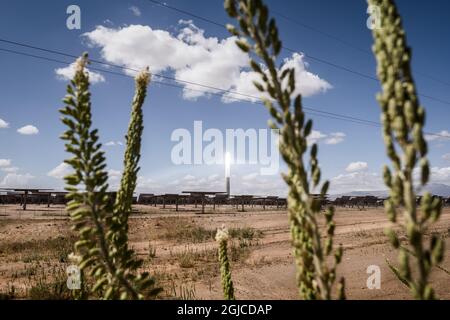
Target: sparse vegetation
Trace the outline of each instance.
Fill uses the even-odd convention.
[[[180,300],[195,300],[196,298],[196,294],[195,285],[179,285],[177,286],[172,280],[171,291],[171,295],[173,299]]]
[[[382,89],[378,97],[382,113],[383,137],[390,165],[384,167],[383,178],[391,194],[381,210],[367,202],[343,200],[342,210],[365,212],[358,215],[335,213],[335,208],[322,206],[330,183],[321,179],[317,143],[309,143],[313,129],[313,121],[306,118],[294,68],[278,65],[282,48],[275,19],[270,17],[268,7],[260,0],[225,0],[225,10],[237,22],[237,26],[228,25],[228,29],[236,38],[236,45],[250,56],[249,66],[260,77],[253,85],[266,97],[263,101],[272,118],[268,126],[280,132],[280,151],[289,171],[282,176],[289,188],[287,203],[288,221],[279,217],[278,211],[267,209],[266,199],[257,197],[241,204],[252,208],[252,215],[222,206],[219,215],[194,213],[192,201],[177,202],[177,210],[159,210],[160,196],[151,210],[139,205],[139,212],[131,209],[138,178],[143,130],[143,107],[151,77],[148,68],[137,74],[123,162],[123,172],[114,202],[109,189],[106,160],[97,130],[93,127],[87,54],[75,62],[75,74],[68,87],[61,115],[66,129],[62,138],[71,157],[65,161],[73,171],[65,179],[70,201],[65,209],[41,210],[42,204],[30,203],[29,208],[37,207],[32,217],[20,213],[17,205],[6,206],[0,221],[0,300],[21,299],[51,300],[88,299],[169,299],[190,300],[206,298],[233,300],[237,298],[295,298],[328,300],[334,298],[345,299],[345,278],[352,282],[352,298],[371,298],[369,291],[359,285],[367,280],[364,273],[368,261],[380,266],[385,262],[392,273],[383,274],[383,288],[376,294],[377,298],[398,298],[396,294],[407,287],[416,299],[435,299],[448,289],[448,252],[444,246],[450,235],[450,216],[438,197],[425,192],[419,201],[418,195],[428,183],[431,171],[424,131],[426,111],[420,104],[411,69],[411,53],[394,0],[366,0],[380,9],[381,27],[373,30],[375,55]],[[81,290],[68,290],[67,266],[72,263],[79,265],[82,277]],[[292,258],[295,263],[297,280],[294,286]],[[344,227],[335,236],[336,220]],[[346,247],[346,260],[337,272]],[[213,228],[224,223],[235,228]],[[218,197],[214,207],[227,201]],[[147,205],[156,197],[147,194]],[[151,213],[146,215],[129,216],[136,212]],[[398,263],[389,261],[398,254]],[[173,203],[165,196],[164,205]],[[382,232],[386,225],[392,226]]]
[[[262,231],[253,228],[247,227],[243,227],[245,228],[232,228],[228,229],[228,233],[230,238],[234,238],[247,240],[250,241],[258,239],[262,237],[263,235]]]
[[[283,214],[275,213],[257,219],[246,213],[212,217],[195,217],[194,222],[189,216],[191,212],[181,212],[178,218],[184,224],[208,226],[211,222],[217,225],[225,223],[239,229],[248,229],[264,235],[250,240],[229,237],[228,256],[231,265],[234,284],[240,288],[236,293],[236,298],[249,299],[255,298],[290,299],[297,299],[291,266],[292,256],[290,248],[288,222]],[[169,212],[166,217],[150,217],[130,219],[130,244],[145,262],[141,270],[151,270],[156,282],[164,290],[158,295],[158,299],[176,299],[184,294],[180,292],[195,287],[195,299],[223,299],[216,241],[195,242],[188,240],[167,239],[163,236],[171,230],[175,218]],[[65,241],[70,249],[70,236],[64,240],[55,240],[62,234],[70,234],[71,221],[61,220],[57,226],[48,223],[36,225],[36,220],[28,221],[24,219],[10,222],[7,227],[0,227],[0,242],[4,248],[26,247],[31,236],[38,245],[33,248],[43,259],[23,264],[22,257],[32,251],[15,252],[11,251],[0,253],[0,292],[10,299],[28,299],[29,289],[34,286],[42,271],[69,265],[59,261],[58,255],[54,254],[55,241]],[[337,216],[339,223],[345,226],[338,235],[340,241],[345,245],[351,266],[365,268],[367,260],[378,259],[373,262],[381,266],[384,262],[384,254],[395,265],[388,242],[383,233],[383,226],[387,221],[383,215],[382,209],[369,209],[364,215],[356,216],[347,214],[347,209],[338,209]],[[384,272],[382,298],[398,297],[398,294],[405,291],[401,282],[392,281],[395,275]],[[448,278],[448,273],[441,269],[435,272],[433,277],[436,290],[440,295],[446,293],[445,284]],[[365,272],[354,273],[346,261],[341,272],[353,283],[366,281]],[[431,232],[446,234],[450,220],[446,210],[443,218],[435,228],[431,229],[427,237],[431,236]],[[89,291],[95,283],[91,278],[87,276],[86,293],[82,299],[102,299],[102,293],[94,294]],[[192,268],[181,268],[179,260],[183,251],[188,251],[194,264]],[[370,291],[357,288],[352,291],[352,297],[371,299]],[[23,226],[22,232],[6,237],[4,232],[14,231],[19,224]],[[53,272],[48,272],[44,283],[53,283]],[[153,259],[148,258],[150,247],[156,248],[156,255]],[[407,246],[407,239],[400,233],[402,244]],[[447,271],[449,267],[447,260],[441,266]],[[172,291],[176,285],[176,296]],[[267,290],[268,285],[273,286],[271,290]],[[364,235],[368,239],[357,236]],[[80,298],[72,294],[73,298]],[[239,228],[239,224],[245,225]]]
[[[195,258],[198,254],[194,250],[190,248],[186,248],[185,250],[178,254],[177,255],[180,267],[183,268],[190,268],[194,267],[195,263]]]
[[[72,251],[76,238],[73,236],[66,237],[60,236],[59,237],[42,240],[29,240],[22,242],[6,242],[0,243],[0,254],[16,254],[20,255],[20,261],[27,263],[31,263],[37,261],[47,260],[56,258],[61,263],[67,262],[68,256]]]
[[[182,242],[186,241],[187,242],[199,243],[204,242],[213,241],[216,234],[216,229],[208,229],[197,225],[189,220],[180,218],[175,219],[169,218],[171,219],[165,219],[165,223],[170,223],[170,227],[161,236],[161,238],[169,240],[176,240]],[[262,232],[253,228],[247,227],[241,227],[237,228],[229,228],[229,234],[230,238],[253,240],[260,238],[264,235]]]
[[[49,270],[42,269],[36,274],[30,278],[30,287],[27,293],[28,298],[34,300],[68,300],[72,299],[72,291],[68,289],[66,284],[67,278],[65,270],[63,266],[55,267]]]

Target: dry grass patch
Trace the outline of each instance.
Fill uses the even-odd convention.
[[[61,265],[53,266],[50,270],[40,269],[38,273],[33,276],[30,280],[29,284],[29,288],[26,293],[27,299],[38,300],[68,300],[73,299],[72,291],[67,288],[67,276],[65,266]]]
[[[50,259],[56,259],[60,262],[66,262],[68,254],[72,251],[74,242],[76,241],[76,237],[70,236],[64,237],[60,236],[60,237],[42,240],[31,240],[0,243],[0,254],[9,256],[12,255],[19,255],[19,260],[28,263],[35,261],[39,261],[45,258]]]
[[[199,243],[213,241],[217,231],[217,228],[213,228],[209,229],[195,224],[192,220],[179,218],[172,218],[168,219],[159,219],[156,225],[165,230],[160,234],[159,238],[167,240],[175,240],[178,242]],[[229,228],[229,234],[231,238],[239,239],[254,240],[262,237],[263,235],[262,231],[249,227],[243,227],[239,228]]]

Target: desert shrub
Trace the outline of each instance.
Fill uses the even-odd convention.
[[[214,230],[209,230],[205,228],[199,226],[195,226],[191,231],[191,236],[194,242],[202,242],[206,240],[210,240],[213,239],[214,235]]]
[[[67,276],[65,271],[63,267],[55,267],[48,273],[43,270],[30,278],[31,286],[27,291],[27,298],[33,300],[70,300],[73,298],[72,293],[67,287]]]
[[[230,241],[229,246],[229,252],[230,252],[229,256],[231,261],[236,262],[244,262],[246,258],[250,255],[251,250],[250,248],[255,244],[250,240],[244,239],[240,239],[236,242],[237,241]]]
[[[174,299],[179,300],[195,300],[196,298],[196,292],[195,285],[187,285],[179,284],[181,285],[176,285],[174,281],[172,281],[170,296]]]
[[[341,260],[342,254],[342,247],[335,249],[333,245],[333,240],[335,225],[333,221],[334,210],[330,207],[325,213],[327,234],[325,240],[321,239],[317,218],[321,211],[321,201],[327,192],[329,185],[328,180],[320,185],[321,172],[317,158],[318,148],[316,143],[308,147],[307,138],[312,133],[313,120],[306,120],[302,105],[302,98],[300,94],[295,95],[296,85],[295,72],[293,68],[283,67],[277,70],[276,63],[282,48],[282,44],[278,36],[278,30],[274,18],[269,19],[269,10],[260,0],[226,0],[224,5],[229,16],[237,20],[239,29],[231,25],[226,26],[230,33],[237,37],[236,45],[244,52],[253,54],[260,59],[264,66],[255,60],[251,59],[250,66],[260,77],[260,81],[254,81],[255,87],[267,97],[263,101],[274,121],[269,121],[269,126],[273,129],[280,130],[280,152],[289,169],[288,173],[283,175],[285,182],[289,185],[288,207],[295,261],[296,261],[299,292],[304,299],[331,299],[333,286],[336,278],[336,269]],[[344,298],[344,279],[340,278],[339,292],[339,298]],[[309,150],[310,154],[308,165],[304,161],[305,153]],[[320,197],[313,196],[312,191],[316,188],[320,190]],[[327,261],[327,257],[334,254],[334,262],[330,265]]]
[[[405,233],[410,249],[401,246],[397,232],[392,229],[386,231],[394,247],[399,249],[399,267],[389,266],[400,280],[409,287],[414,297],[418,299],[435,299],[434,291],[429,282],[429,277],[433,268],[443,261],[444,253],[444,241],[436,235],[431,235],[428,246],[424,237],[429,227],[439,219],[441,212],[442,204],[440,198],[433,198],[427,191],[423,196],[419,206],[416,201],[415,184],[415,169],[419,172],[420,177],[419,182],[421,187],[425,186],[429,179],[430,170],[427,155],[428,148],[424,137],[423,128],[425,124],[425,109],[420,104],[411,70],[411,49],[407,44],[406,36],[399,13],[393,0],[369,0],[369,5],[379,6],[381,23],[379,28],[373,28],[374,45],[373,49],[377,62],[377,73],[382,86],[382,91],[377,98],[381,107],[382,114],[383,134],[387,154],[391,162],[391,167],[385,166],[383,173],[385,183],[390,191],[390,197],[385,203],[385,209],[390,220],[401,228]],[[398,211],[403,212],[404,224],[397,221]],[[413,265],[417,268],[416,274],[412,270]]]
[[[230,238],[236,238],[240,239],[251,240],[249,241],[256,239],[261,238],[263,234],[262,231],[248,227],[244,227],[242,228],[231,228],[228,230]]]
[[[187,247],[181,253],[177,254],[177,258],[180,266],[182,268],[194,268],[197,255],[197,253],[194,249]]]

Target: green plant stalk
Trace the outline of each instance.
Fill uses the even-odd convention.
[[[115,200],[111,222],[111,230],[115,233],[111,240],[115,250],[113,255],[115,264],[119,266],[119,268],[135,270],[142,265],[142,261],[133,257],[133,251],[128,248],[128,219],[132,209],[132,200],[137,182],[137,174],[139,170],[139,161],[140,157],[141,141],[143,130],[143,112],[142,108],[146,97],[147,89],[151,76],[147,69],[139,73],[135,78],[135,94],[132,103],[132,108],[130,121],[126,137],[126,148],[124,156],[124,168],[119,189]],[[131,296],[135,299],[137,297]]]
[[[442,240],[432,235],[428,248],[425,244],[424,236],[430,225],[438,220],[441,213],[441,201],[426,192],[422,198],[419,211],[417,207],[414,183],[414,170],[418,164],[420,168],[420,183],[422,187],[426,185],[429,179],[429,165],[427,157],[427,144],[424,138],[423,129],[425,122],[425,109],[420,105],[410,65],[411,59],[411,50],[407,44],[405,32],[402,27],[401,18],[393,0],[368,0],[369,5],[377,6],[380,10],[381,28],[373,30],[374,43],[373,49],[377,62],[377,74],[382,86],[382,92],[377,96],[382,112],[383,135],[388,157],[391,161],[391,168],[385,166],[383,174],[385,183],[390,190],[390,197],[385,203],[386,211],[390,220],[398,225],[397,218],[399,207],[402,207],[407,238],[413,254],[400,247],[400,242],[397,235],[393,229],[388,229],[387,233],[394,247],[400,250],[399,259],[400,265],[396,274],[400,275],[402,282],[407,283],[415,299],[435,299],[434,291],[428,281],[433,267],[438,265],[443,260],[444,244]],[[417,271],[414,275],[411,270],[412,264],[409,257],[413,259]]]
[[[132,208],[132,198],[136,187],[137,179],[137,174],[139,170],[138,164],[140,159],[141,139],[144,127],[143,124],[143,112],[142,107],[146,97],[147,92],[147,88],[151,77],[147,67],[147,70],[143,71],[136,76],[135,81],[135,85],[136,89],[132,104],[132,110],[131,117],[126,138],[126,149],[124,159],[124,172],[122,176],[119,190],[117,194],[114,210],[117,215],[118,219],[126,220]]]
[[[329,185],[328,180],[320,186],[320,194],[319,199],[312,194],[310,190],[319,187],[321,172],[318,162],[317,155],[318,149],[317,144],[313,144],[310,149],[309,170],[305,166],[303,159],[308,149],[307,139],[312,130],[312,120],[305,121],[300,94],[292,98],[296,89],[295,70],[286,68],[281,71],[276,68],[276,59],[280,52],[282,46],[278,36],[278,30],[274,19],[269,19],[268,8],[259,0],[225,0],[225,8],[228,14],[239,22],[240,31],[232,25],[227,26],[230,33],[240,38],[235,42],[242,51],[254,53],[264,62],[265,68],[252,59],[250,65],[254,71],[260,75],[262,82],[254,82],[255,87],[261,92],[266,93],[270,98],[262,100],[275,121],[269,121],[269,127],[281,131],[280,152],[289,169],[288,174],[282,175],[289,188],[288,207],[295,261],[297,266],[297,278],[300,296],[306,299],[331,299],[333,286],[336,276],[336,269],[342,258],[342,247],[333,250],[333,240],[335,225],[333,221],[334,210],[331,206],[325,213],[327,235],[325,243],[322,242],[316,216],[321,212],[321,202],[327,193]],[[344,287],[344,281],[342,277],[339,288],[339,298],[345,298]],[[325,258],[334,252],[335,257],[333,265],[329,266]],[[277,108],[272,102],[278,103]]]
[[[221,281],[224,295],[224,299],[229,300],[235,300],[234,289],[233,283],[231,275],[230,265],[227,252],[227,244],[229,236],[228,234],[228,230],[224,228],[218,230],[216,236],[216,240],[219,245],[218,252],[219,260],[221,275]]]
[[[89,275],[94,277],[96,282],[91,291],[100,293],[106,299],[134,299],[143,298],[143,291],[151,288],[154,284],[154,280],[146,273],[135,275],[136,269],[140,266],[140,262],[131,258],[132,251],[123,252],[117,250],[116,239],[123,239],[121,231],[128,228],[116,224],[122,220],[115,220],[111,213],[113,209],[110,203],[107,193],[108,186],[105,159],[96,129],[92,130],[92,120],[89,86],[89,76],[85,69],[89,61],[86,53],[74,63],[76,71],[73,79],[67,87],[67,94],[64,100],[65,107],[59,111],[63,114],[62,122],[68,127],[61,138],[66,141],[66,151],[72,154],[72,158],[64,161],[73,168],[74,172],[64,178],[67,185],[69,203],[67,209],[74,224],[74,229],[79,232],[79,239],[74,245],[75,252],[72,256],[78,263],[81,270],[90,269]],[[156,294],[159,288],[154,288],[149,294]]]

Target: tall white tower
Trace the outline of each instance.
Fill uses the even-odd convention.
[[[231,160],[231,156],[229,152],[226,152],[225,157],[225,170],[226,188],[226,192],[229,198],[230,194],[230,174]]]

